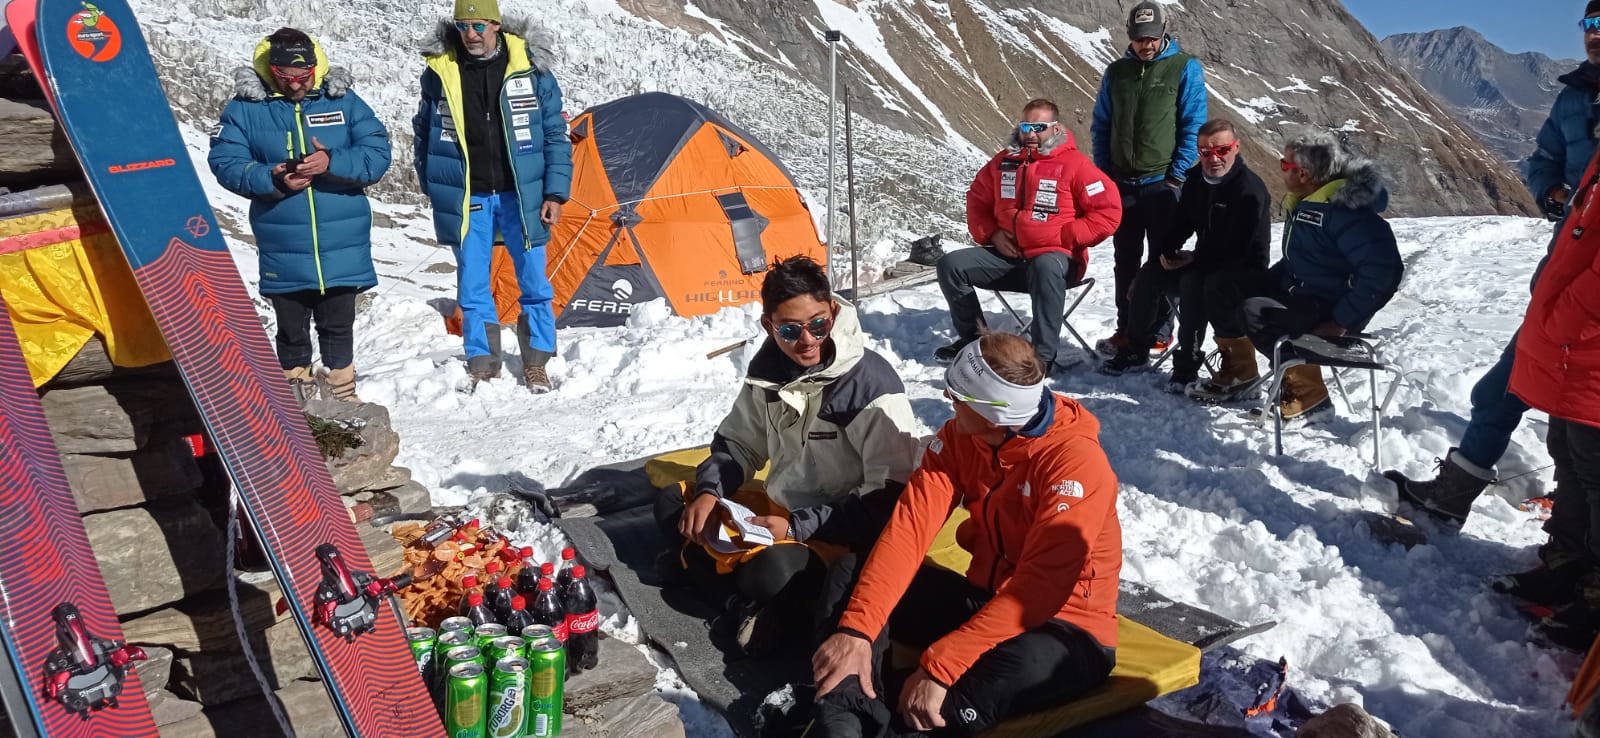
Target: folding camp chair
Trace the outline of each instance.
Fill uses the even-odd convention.
[[[1396,363],[1380,359],[1377,352],[1378,338],[1368,334],[1355,333],[1333,338],[1310,335],[1286,336],[1275,341],[1272,354],[1274,370],[1267,388],[1265,401],[1270,406],[1274,419],[1275,446],[1276,454],[1281,456],[1283,452],[1282,437],[1283,421],[1280,403],[1284,376],[1287,369],[1300,364],[1307,364],[1331,368],[1335,386],[1351,413],[1356,412],[1340,376],[1341,370],[1366,370],[1369,374],[1373,439],[1373,468],[1381,468],[1381,416],[1405,380],[1403,371]],[[1385,372],[1394,377],[1380,403],[1378,399],[1378,372]]]
[[[1069,319],[1095,285],[1095,278],[1084,278],[1066,287],[1066,292],[1079,291],[1077,297],[1069,302],[1063,316],[1063,326],[1080,345],[1092,362],[1097,356],[1090,344],[1077,332]],[[1031,327],[1032,319],[1026,320],[1011,306],[1004,296],[1004,290],[991,290],[1004,308],[1019,325],[1019,333],[1026,335]],[[1028,294],[1024,292],[1015,292],[1015,294]],[[1061,363],[1058,355],[1057,364]]]

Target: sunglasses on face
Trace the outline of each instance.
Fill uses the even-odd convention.
[[[985,400],[962,394],[946,388],[944,393],[947,398],[956,401],[972,404],[1003,408],[1011,406],[1009,402],[1001,401]]]
[[[1018,125],[1019,132],[1023,134],[1042,134],[1056,123],[1052,121],[1050,122],[1020,122]]]
[[[776,325],[775,332],[778,338],[787,343],[794,343],[801,339],[802,331],[810,334],[814,338],[820,340],[826,338],[831,330],[832,318],[824,317],[817,317],[805,323],[791,322]]]
[[[1302,166],[1296,163],[1288,161],[1287,159],[1280,159],[1280,163],[1281,169],[1286,172],[1304,168]]]
[[[272,74],[281,84],[299,84],[309,82],[314,75],[315,70],[289,67],[272,67]]]
[[[489,24],[485,22],[475,22],[471,23],[458,21],[454,24],[459,33],[466,33],[470,30],[475,33],[482,34],[487,30]]]
[[[1600,17],[1586,17],[1579,21],[1579,26],[1586,32],[1600,32]]]
[[[1198,155],[1203,158],[1223,158],[1237,150],[1239,143],[1236,142],[1207,148],[1198,148]]]

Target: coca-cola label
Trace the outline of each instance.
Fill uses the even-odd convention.
[[[599,615],[597,609],[581,615],[567,614],[565,622],[566,628],[573,634],[585,634],[595,631],[599,625]]]
[[[566,619],[552,627],[554,634],[558,641],[564,643],[568,640],[569,634],[569,624],[571,621],[572,617],[568,615]]]

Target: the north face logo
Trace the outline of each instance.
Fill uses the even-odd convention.
[[[1134,15],[1133,23],[1138,24],[1151,23],[1155,21],[1155,9],[1146,8],[1137,10]]]

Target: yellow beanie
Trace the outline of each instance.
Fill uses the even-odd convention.
[[[501,19],[499,12],[497,0],[456,0],[455,6],[454,19],[459,20],[479,19],[499,23]]]

